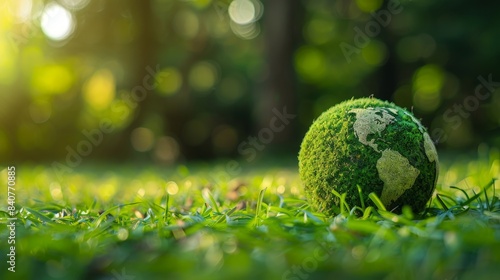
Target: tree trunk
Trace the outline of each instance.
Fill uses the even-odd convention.
[[[265,1],[265,13],[263,29],[265,42],[267,68],[264,72],[266,76],[264,83],[264,89],[256,94],[257,99],[254,111],[259,128],[264,128],[269,127],[269,123],[275,114],[276,110],[282,113],[286,106],[287,113],[297,115],[297,84],[293,61],[294,53],[301,40],[301,35],[303,8],[300,1],[281,0]],[[291,138],[296,135],[297,119],[295,118],[286,126],[284,130],[275,133],[272,144],[289,143]]]

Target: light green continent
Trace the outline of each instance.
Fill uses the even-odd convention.
[[[353,125],[354,131],[356,136],[361,143],[368,146],[372,147],[375,151],[379,152],[377,143],[375,145],[375,139],[367,140],[368,136],[371,134],[378,134],[380,137],[380,134],[388,125],[394,121],[394,116],[390,115],[385,109],[365,108],[367,109],[353,109],[348,112],[356,114],[356,119]]]
[[[387,149],[382,152],[381,158],[377,161],[376,166],[380,178],[384,183],[384,187],[380,198],[383,204],[387,206],[400,197],[406,190],[411,188],[413,185],[420,172],[420,171],[411,165],[408,160],[398,152],[388,149]]]
[[[413,122],[417,124],[418,128],[423,135],[424,143],[424,147],[425,153],[430,163],[431,162],[435,162],[436,164],[436,174],[439,174],[439,168],[438,157],[436,149],[434,144],[428,133],[426,132],[424,127],[421,124],[413,115],[408,112],[404,111],[404,113],[410,117],[413,121]],[[438,177],[436,176],[434,184],[434,186],[437,182]]]
[[[430,162],[434,162],[438,160],[437,152],[432,140],[427,132],[423,134],[424,140],[424,145],[425,153],[427,157]]]
[[[404,111],[404,115],[405,114],[411,118],[412,120],[417,126],[419,130],[423,135],[424,141],[424,147],[426,155],[429,161],[432,162],[437,161],[437,152],[432,140],[429,135],[425,130],[425,129],[421,124],[418,119],[416,119],[413,115],[408,112]]]

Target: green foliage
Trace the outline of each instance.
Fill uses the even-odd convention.
[[[137,279],[269,279],[322,279],[336,277],[353,279],[370,278],[422,279],[469,278],[487,279],[497,275],[500,262],[500,204],[498,194],[498,182],[492,179],[500,174],[500,158],[497,151],[491,150],[485,157],[460,159],[445,157],[437,192],[424,213],[418,214],[405,206],[399,215],[379,206],[355,207],[346,203],[331,217],[315,211],[305,199],[296,168],[277,168],[270,164],[254,168],[231,180],[216,179],[224,164],[196,165],[166,170],[153,167],[124,166],[120,167],[107,165],[82,168],[66,177],[64,182],[57,182],[56,177],[42,166],[18,166],[17,182],[20,187],[16,190],[18,213],[16,244],[17,265],[15,274],[3,269],[0,273],[1,279],[119,279],[123,275]],[[6,206],[0,212],[0,250],[6,252]],[[376,200],[377,195],[363,193],[363,197]],[[0,201],[6,201],[5,193],[1,192]],[[6,177],[4,170],[1,174],[2,185]],[[345,199],[346,193],[336,193]]]

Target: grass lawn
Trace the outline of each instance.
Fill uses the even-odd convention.
[[[9,235],[7,193],[8,174],[5,165],[0,173],[2,189],[0,193],[1,209],[0,249],[2,261],[0,279],[290,279],[495,279],[500,273],[500,183],[493,179],[500,176],[500,151],[481,147],[478,152],[468,156],[449,155],[441,157],[441,172],[436,192],[424,213],[413,213],[404,207],[402,215],[396,215],[379,207],[353,208],[343,206],[336,217],[326,217],[310,208],[305,199],[294,160],[273,163],[269,161],[244,165],[236,176],[231,176],[224,170],[225,162],[203,163],[167,168],[136,165],[84,165],[67,174],[60,182],[48,166],[16,166],[15,206],[17,211],[15,243],[15,273],[8,270]]]

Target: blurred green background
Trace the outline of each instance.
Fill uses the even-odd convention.
[[[463,0],[420,1],[340,0],[334,1],[242,0],[0,0],[0,160],[5,163],[25,161],[43,162],[64,159],[76,151],[84,159],[105,160],[146,160],[169,165],[188,160],[241,156],[249,137],[258,137],[263,128],[267,128],[276,111],[297,115],[282,131],[275,132],[269,145],[263,145],[262,150],[296,154],[303,135],[313,120],[329,107],[346,99],[373,95],[412,110],[428,128],[439,149],[468,149],[483,143],[500,147],[500,100],[498,63],[500,59],[498,1],[483,1],[479,6]]]

